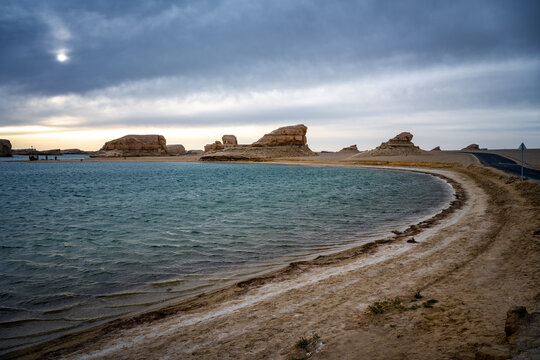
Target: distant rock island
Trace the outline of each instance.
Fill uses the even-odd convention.
[[[307,128],[305,125],[301,125],[288,126],[279,128],[265,135],[257,141],[249,145],[238,145],[235,135],[225,135],[221,138],[223,142],[217,141],[212,144],[205,145],[205,153],[200,159],[204,161],[231,161],[264,159],[286,157],[311,156],[317,155],[308,147],[306,138]]]
[[[0,157],[11,157],[12,155],[12,146],[10,141],[6,139],[0,139]]]

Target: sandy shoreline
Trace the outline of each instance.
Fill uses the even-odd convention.
[[[539,229],[538,188],[533,184],[505,184],[507,179],[495,172],[474,166],[431,170],[452,179],[458,199],[449,210],[432,221],[380,242],[306,262],[299,262],[273,274],[257,278],[156,311],[111,323],[75,336],[69,336],[29,350],[13,354],[24,358],[55,357],[61,355],[72,358],[287,358],[298,356],[295,341],[316,331],[322,344],[313,358],[471,358],[481,343],[499,343],[506,312],[511,305],[525,305],[530,310],[539,311],[540,289],[538,258],[539,248],[533,232]],[[391,310],[376,316],[366,309],[375,301],[398,297],[409,301],[416,291],[440,301],[433,309],[421,308],[411,311]],[[519,266],[520,272],[512,275],[502,273],[498,268]],[[522,243],[526,245],[528,253],[516,256],[524,251],[507,250]],[[506,280],[502,285],[489,279],[498,280],[496,274]],[[406,242],[413,235],[419,243],[411,244]],[[484,269],[488,264],[493,272]],[[530,220],[522,225],[523,218]]]

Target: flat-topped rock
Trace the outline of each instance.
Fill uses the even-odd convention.
[[[359,151],[356,144],[355,145],[351,145],[342,149],[339,151],[340,153],[347,152],[351,152],[358,153]]]
[[[6,139],[0,139],[0,157],[11,157],[12,155],[12,146],[10,141]]]
[[[251,145],[255,147],[270,146],[278,146],[301,145],[306,145],[307,143],[306,132],[307,134],[307,127],[301,124],[301,125],[288,126],[279,128],[275,130],[270,133],[265,135],[257,141]]]
[[[480,150],[480,149],[478,144],[471,144],[466,147],[460,150],[463,150],[461,151],[466,150],[464,151],[469,150]]]
[[[116,157],[117,156],[159,156],[168,154],[165,137],[161,135],[126,135],[126,136],[107,142],[104,145],[94,156]]]
[[[170,144],[172,145],[167,145],[167,150],[169,155],[174,156],[184,155],[186,154],[186,150],[184,146],[181,144]]]

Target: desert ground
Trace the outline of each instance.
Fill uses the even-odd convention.
[[[409,171],[423,171],[442,176],[454,186],[456,199],[447,210],[390,238],[339,253],[292,264],[277,272],[253,279],[155,311],[119,320],[83,333],[69,336],[12,355],[23,358],[112,359],[469,359],[540,358],[539,314],[527,315],[520,309],[521,317],[506,313],[515,306],[525,306],[528,313],[540,313],[540,184],[530,181],[523,182],[499,171],[482,167],[472,155],[458,152],[440,152],[430,155],[365,158],[349,154],[323,154],[317,157],[275,160],[280,163],[315,164],[338,166],[384,166]],[[529,164],[538,165],[537,158],[528,158]]]

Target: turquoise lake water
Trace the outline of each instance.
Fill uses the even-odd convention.
[[[391,230],[401,229],[443,209],[452,198],[452,190],[444,181],[429,175],[396,171],[326,167],[288,166],[261,164],[154,163],[142,162],[56,162],[24,163],[0,162],[0,353],[83,329],[99,323],[218,287],[276,268],[296,259],[310,257],[386,236]]]

